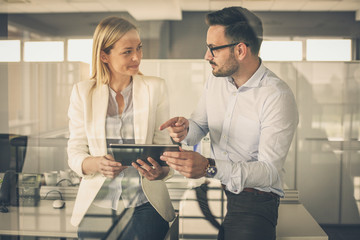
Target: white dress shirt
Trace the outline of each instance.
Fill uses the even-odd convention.
[[[189,133],[183,142],[189,145],[197,144],[209,131],[211,142],[211,157],[215,159],[218,172],[215,176],[230,192],[239,193],[246,187],[268,192],[274,192],[280,196],[284,195],[282,183],[284,171],[283,166],[298,123],[298,112],[294,96],[291,90],[285,82],[281,80],[261,63],[254,75],[243,85],[237,89],[231,77],[216,77],[211,75],[204,88],[204,92],[196,109],[189,120]]]

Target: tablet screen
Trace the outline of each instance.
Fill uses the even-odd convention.
[[[110,144],[110,147],[113,154],[115,160],[122,163],[123,166],[131,166],[131,162],[136,162],[137,159],[141,159],[149,165],[152,166],[152,164],[147,161],[147,157],[151,157],[156,161],[162,166],[167,166],[166,162],[160,160],[160,156],[167,151],[179,151],[179,145],[156,145],[148,144],[150,145],[144,144]]]

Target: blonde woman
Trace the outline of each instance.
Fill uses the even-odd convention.
[[[80,82],[74,86],[71,96],[68,114],[70,135],[68,143],[68,158],[70,168],[82,177],[75,203],[71,220],[72,225],[78,226],[87,212],[94,208],[104,208],[117,210],[122,203],[127,208],[134,208],[134,213],[130,221],[122,232],[121,239],[163,239],[169,227],[168,223],[174,219],[175,215],[164,181],[172,175],[173,171],[166,167],[162,167],[152,159],[147,159],[154,165],[154,169],[141,160],[137,160],[138,165],[126,167],[115,161],[112,155],[108,151],[107,146],[112,143],[165,144],[172,142],[167,134],[159,131],[159,126],[169,117],[169,108],[165,84],[162,79],[155,77],[147,77],[139,73],[139,67],[142,57],[142,45],[137,28],[127,20],[117,17],[109,17],[102,20],[96,28],[93,38],[92,76],[90,80]]]

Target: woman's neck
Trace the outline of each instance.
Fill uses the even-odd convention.
[[[109,84],[111,88],[112,89],[117,93],[118,93],[124,90],[130,83],[132,79],[132,76],[124,76],[122,77],[112,77]]]

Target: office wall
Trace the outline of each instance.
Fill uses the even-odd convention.
[[[360,224],[360,203],[358,178],[360,177],[360,84],[360,66],[358,62],[341,62],[333,63],[319,62],[293,63],[297,73],[297,99],[300,115],[300,123],[297,134],[297,163],[296,174],[297,188],[300,193],[300,200],[319,223],[334,224],[340,223],[345,224]]]
[[[29,173],[41,173],[52,170],[61,170],[68,169],[66,148],[67,144],[68,120],[67,111],[69,104],[71,90],[74,83],[83,80],[88,79],[89,68],[88,64],[78,62],[66,63],[45,63],[39,62],[35,63],[24,62],[20,63],[0,63],[0,69],[5,69],[8,73],[8,78],[2,78],[7,84],[5,91],[9,93],[4,101],[8,106],[0,111],[6,111],[6,126],[8,126],[8,130],[2,132],[24,135],[28,136],[28,143],[25,161],[23,171]]]
[[[360,22],[355,20],[355,14],[351,12],[344,13],[336,12],[257,12],[256,14],[262,19],[264,31],[264,39],[285,38],[289,40],[294,38],[309,37],[316,37],[320,38],[333,37],[360,39]],[[171,41],[171,46],[168,52],[167,58],[172,59],[190,58],[191,59],[203,58],[206,48],[206,35],[207,27],[204,21],[206,13],[201,13],[185,12],[183,15],[183,21],[179,22],[175,21],[170,22],[169,32]],[[360,48],[359,43],[356,43],[357,48]]]
[[[84,37],[91,37],[96,26],[102,18],[113,15],[125,17],[137,24],[141,31],[141,36],[144,43],[144,58],[151,59],[199,59],[203,58],[206,48],[206,35],[207,27],[204,20],[207,12],[183,12],[183,17],[182,21],[137,21],[131,17],[128,13],[120,12],[112,12],[110,13],[54,13],[48,14],[44,13],[34,14],[9,14],[9,24],[17,27],[19,31],[10,33],[12,36],[27,39],[37,39],[43,37],[51,38]],[[296,38],[313,37],[323,38],[330,37],[350,38],[355,40],[356,49],[360,48],[358,39],[360,39],[360,22],[355,20],[355,12],[256,12],[263,22],[264,32],[264,39],[281,38],[292,39]],[[354,58],[359,59],[359,55],[354,53]]]

